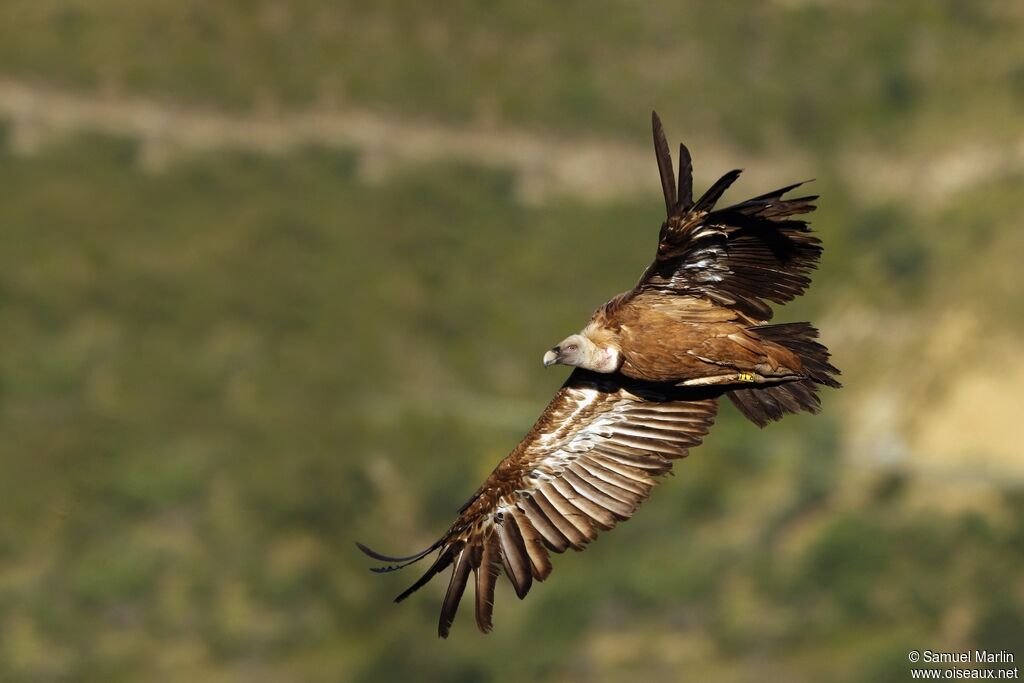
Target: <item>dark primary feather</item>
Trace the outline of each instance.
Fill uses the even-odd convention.
[[[481,540],[480,549],[481,556],[479,565],[474,569],[476,575],[475,592],[476,596],[475,605],[475,613],[477,625],[481,632],[488,633],[492,628],[492,616],[495,586],[497,577],[500,572],[500,565],[497,560],[494,535]]]
[[[502,516],[496,525],[503,564],[507,574],[519,598],[524,598],[532,586],[533,575],[524,540],[512,514]]]
[[[677,204],[676,188],[670,152],[668,144],[661,121],[656,112],[652,111],[652,122],[653,136],[657,162],[663,191],[667,214],[670,215],[676,210]]]
[[[442,550],[437,559],[419,579],[407,589],[395,598],[396,603],[401,602],[431,580],[437,574],[445,569],[452,563],[456,549],[453,545]]]
[[[690,209],[691,212],[696,213],[710,211],[728,188],[738,179],[742,172],[740,169],[734,169],[725,174],[714,183],[693,205]]]
[[[465,590],[472,567],[471,562],[472,549],[467,547],[464,542],[458,541],[460,548],[457,555],[447,591],[443,601],[439,621],[438,633],[440,637],[447,637],[457,609]]]
[[[678,180],[677,203],[678,210],[687,210],[693,205],[692,190],[692,160],[688,149],[684,144],[680,143],[679,150],[679,169]]]
[[[433,544],[429,547],[421,551],[408,556],[400,557],[384,555],[371,549],[364,544],[356,542],[357,547],[365,554],[374,559],[387,562],[396,562],[415,561],[425,556],[438,547],[437,543]]]

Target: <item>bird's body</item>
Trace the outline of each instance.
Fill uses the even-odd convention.
[[[700,443],[714,421],[719,397],[725,394],[748,419],[761,426],[788,413],[819,411],[818,385],[839,387],[827,349],[815,341],[818,332],[808,323],[770,324],[772,303],[782,304],[803,293],[822,250],[799,215],[813,210],[814,197],[782,198],[795,184],[719,210],[714,205],[740,171],[727,173],[698,200],[692,201],[690,157],[681,145],[679,183],[676,187],[664,133],[655,114],[654,141],[667,211],[654,260],[633,289],[618,295],[599,308],[581,329],[545,353],[544,365],[565,364],[575,368],[529,432],[464,505],[449,530],[429,548],[409,557],[389,557],[359,545],[370,557],[394,564],[375,571],[397,570],[438,550],[438,556],[422,577],[396,599],[400,602],[450,565],[452,573],[441,611],[439,634],[446,637],[471,576],[475,584],[477,625],[484,632],[490,631],[495,581],[503,569],[520,598],[552,571],[548,553],[579,549],[634,513],[672,463]]]
[[[675,297],[652,293],[633,296],[628,292],[615,297],[598,310],[580,334],[601,349],[608,349],[619,362],[617,369],[630,378],[660,382],[674,382],[686,385],[733,384],[739,381],[764,382],[795,378],[801,374],[802,366],[797,356],[784,347],[761,338],[737,311],[693,297]]]

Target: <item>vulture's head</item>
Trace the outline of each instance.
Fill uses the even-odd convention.
[[[545,366],[557,364],[579,367],[593,371],[607,373],[614,372],[619,366],[619,353],[611,348],[598,346],[594,341],[581,334],[575,334],[568,337],[544,354],[543,361]]]

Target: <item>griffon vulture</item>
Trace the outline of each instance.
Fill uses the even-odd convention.
[[[503,570],[521,599],[552,571],[549,553],[583,549],[600,532],[630,518],[671,464],[699,444],[715,419],[718,399],[724,393],[748,419],[761,427],[787,413],[819,411],[818,385],[839,387],[827,349],[816,341],[817,331],[808,323],[767,324],[773,315],[769,303],[782,304],[805,292],[822,250],[801,215],[813,210],[814,195],[783,199],[798,183],[716,210],[716,202],[741,173],[729,171],[695,202],[692,197],[692,167],[688,149],[681,144],[677,186],[661,120],[653,113],[653,133],[667,216],[661,227],[656,256],[635,287],[603,304],[580,331],[567,337],[544,354],[543,363],[575,366],[573,371],[529,432],[458,512],[458,518],[441,538],[424,550],[408,557],[389,557],[357,544],[370,557],[390,564],[373,571],[392,572],[438,551],[436,559],[415,583],[395,599],[399,603],[448,567],[452,571],[440,615],[438,634],[446,638],[468,583],[474,581],[476,623],[483,633],[491,630],[495,581]]]

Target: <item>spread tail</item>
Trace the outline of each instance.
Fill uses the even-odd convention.
[[[806,378],[780,384],[733,390],[727,393],[733,404],[751,421],[762,428],[772,421],[780,420],[785,414],[803,411],[817,413],[820,409],[820,400],[817,394],[818,385],[840,388],[840,383],[834,378],[841,372],[829,362],[830,354],[825,346],[817,342],[818,331],[807,322],[757,326],[749,329],[762,338],[780,345],[795,353],[801,361]]]

